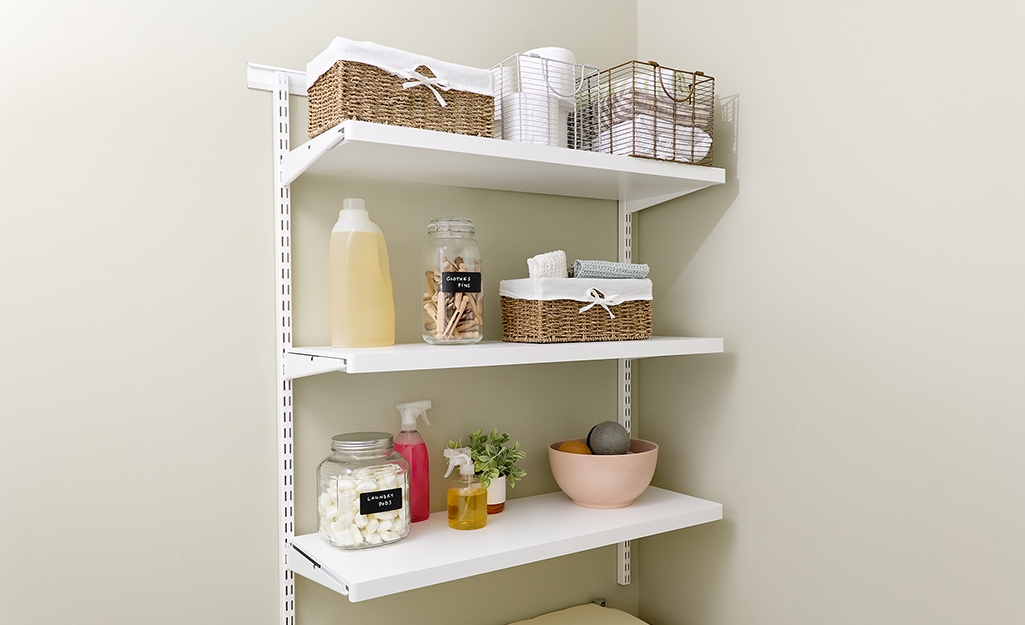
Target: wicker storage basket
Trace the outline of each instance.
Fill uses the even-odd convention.
[[[632,61],[601,72],[597,77],[588,77],[587,93],[577,102],[585,139],[585,150],[701,165],[711,165],[714,109],[714,79],[699,72],[690,72],[663,67],[654,62]]]
[[[530,299],[508,296],[507,283],[520,281],[503,281],[500,291],[502,326],[502,340],[508,342],[546,343],[608,341],[649,339],[652,333],[652,303],[650,299],[629,299],[617,304],[606,303],[602,305],[595,300],[567,299]],[[568,278],[564,279],[538,279],[582,283],[594,282],[647,283],[650,290],[650,280],[613,280],[591,281]],[[599,298],[604,297],[604,293],[598,291]],[[612,290],[604,285],[600,285],[607,291]]]
[[[320,76],[308,90],[308,135],[312,138],[347,119],[486,137],[492,137],[494,125],[494,97],[453,89],[441,92],[447,106],[442,107],[433,93],[426,87],[403,89],[406,80],[376,66],[354,61],[337,61],[327,72]],[[424,77],[435,78],[434,74],[427,66],[421,65],[415,70]]]

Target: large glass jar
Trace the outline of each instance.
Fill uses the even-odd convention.
[[[480,246],[474,239],[474,226],[469,218],[438,218],[430,221],[427,228],[428,239],[423,248],[423,339],[430,344],[471,344],[479,342],[483,337],[483,301]]]
[[[393,449],[393,438],[390,434],[378,432],[360,432],[339,435],[332,438],[332,453],[318,467],[319,492],[318,501],[319,534],[330,543],[344,549],[358,549],[396,542],[408,535],[410,523],[409,484],[409,469],[407,461]]]

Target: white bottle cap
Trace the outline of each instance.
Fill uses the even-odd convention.
[[[343,210],[365,210],[365,203],[363,199],[357,198],[347,198],[343,200]]]
[[[471,456],[471,450],[468,448],[446,448],[443,452],[446,458],[449,458],[449,465],[444,477],[448,477],[456,466],[460,466],[460,476],[467,477],[474,475],[474,465]]]
[[[432,400],[420,400],[420,401],[404,403],[396,406],[402,416],[402,431],[416,430],[416,422],[417,418],[422,418],[427,425],[430,425],[426,411],[432,407]]]

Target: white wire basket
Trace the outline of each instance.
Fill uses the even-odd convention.
[[[580,116],[576,114],[578,100],[589,77],[597,78],[599,71],[597,67],[543,57],[536,53],[514,54],[491,69],[495,87],[495,138],[520,142],[583,150],[583,133],[580,124]]]

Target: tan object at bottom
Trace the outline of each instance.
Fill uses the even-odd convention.
[[[603,607],[593,603],[576,606],[562,610],[545,614],[534,618],[516,622],[509,625],[646,625],[646,622],[625,612],[611,608]]]

